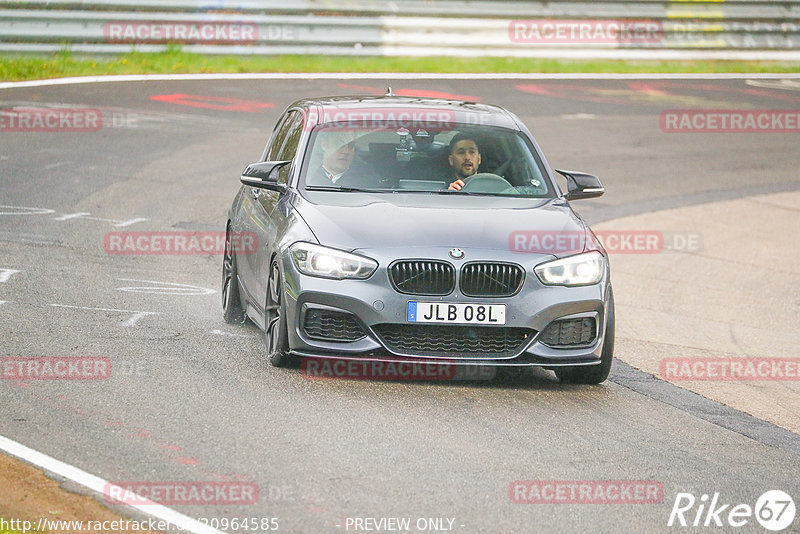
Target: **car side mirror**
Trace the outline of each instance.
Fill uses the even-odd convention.
[[[241,176],[241,182],[245,185],[258,188],[267,189],[279,192],[283,192],[287,189],[285,184],[278,183],[278,171],[283,167],[291,163],[290,159],[289,161],[272,161],[252,163],[246,167]]]
[[[604,194],[604,188],[598,178],[593,175],[581,172],[559,170],[555,170],[567,179],[568,191],[565,197],[568,200],[574,200],[592,198],[598,197]]]

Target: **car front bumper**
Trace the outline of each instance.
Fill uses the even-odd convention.
[[[499,259],[491,251],[486,253],[487,261],[514,261],[525,269],[525,277],[521,290],[512,297],[467,297],[460,292],[458,286],[450,295],[433,297],[398,293],[392,286],[387,268],[393,258],[377,258],[375,253],[369,255],[379,261],[379,267],[368,280],[334,280],[308,276],[298,271],[288,254],[282,260],[286,317],[288,324],[290,353],[298,357],[386,361],[408,361],[473,366],[534,366],[555,367],[599,364],[603,346],[610,288],[608,269],[598,284],[579,287],[546,286],[540,283],[532,268],[546,258],[516,257]],[[484,354],[466,352],[406,351],[388,342],[380,333],[381,325],[393,325],[413,336],[420,324],[407,321],[407,307],[409,301],[506,305],[506,328],[524,328],[530,331],[512,352]],[[323,310],[353,314],[365,336],[352,341],[325,340],[310,336],[304,328],[305,315],[310,310]],[[590,343],[578,346],[549,346],[541,340],[543,330],[555,320],[593,317],[596,333]],[[442,259],[443,250],[430,250],[421,258]],[[458,325],[468,329],[499,328],[494,326]]]

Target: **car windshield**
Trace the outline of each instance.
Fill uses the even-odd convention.
[[[535,150],[520,132],[498,127],[450,123],[446,128],[388,128],[383,124],[328,123],[316,127],[311,136],[301,177],[301,185],[309,190],[349,192],[451,194],[490,195],[543,198],[555,196],[552,185],[545,175],[542,164]],[[464,184],[460,191],[448,190],[450,184],[460,178]]]

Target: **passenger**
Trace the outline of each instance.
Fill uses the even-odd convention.
[[[450,153],[448,157],[448,161],[453,173],[451,177],[456,180],[449,184],[448,190],[459,190],[465,185],[463,179],[478,173],[478,168],[481,162],[481,156],[477,144],[471,135],[460,133],[453,137],[450,143]]]
[[[342,187],[357,187],[366,188],[375,187],[380,181],[376,172],[367,164],[355,158],[355,132],[339,132],[320,132],[318,142],[323,154],[322,164],[314,170],[310,172],[307,181],[308,185],[334,185]]]

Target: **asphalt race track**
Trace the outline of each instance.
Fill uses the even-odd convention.
[[[720,503],[753,505],[762,492],[776,488],[800,497],[800,436],[729,409],[616,362],[610,380],[600,386],[561,386],[551,371],[533,370],[520,377],[484,382],[411,382],[307,379],[299,370],[273,369],[266,360],[263,341],[256,326],[233,327],[223,322],[220,305],[220,255],[123,255],[107,253],[103,237],[116,231],[221,231],[243,167],[258,160],[278,115],[295,99],[315,95],[384,92],[381,80],[307,80],[151,81],[0,89],[0,108],[64,106],[100,111],[103,127],[94,131],[0,132],[0,356],[84,356],[110,358],[113,372],[107,380],[0,380],[0,434],[110,481],[246,481],[259,487],[257,504],[218,503],[172,506],[194,518],[279,518],[280,532],[319,533],[355,531],[348,518],[411,518],[412,531],[480,533],[732,531],[730,526],[692,529],[666,526],[677,493],[720,494]],[[800,93],[763,80],[393,80],[395,93],[465,97],[508,107],[528,124],[553,167],[593,172],[607,188],[604,197],[575,204],[590,223],[663,209],[800,188],[797,133],[666,133],[659,124],[662,111],[686,109],[798,109]],[[651,481],[663,488],[661,502],[632,504],[517,504],[510,497],[511,483],[518,481]],[[753,518],[736,532],[766,532]]]

